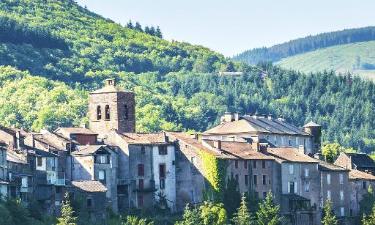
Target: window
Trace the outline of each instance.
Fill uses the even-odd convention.
[[[144,188],[144,180],[143,179],[139,179],[138,182],[138,188],[139,190],[143,190]]]
[[[99,170],[98,175],[98,179],[101,181],[105,180],[105,171],[103,170]]]
[[[331,191],[329,189],[327,192],[327,200],[331,200]]]
[[[137,197],[138,208],[139,207],[143,207],[144,202],[143,199],[143,195],[141,194],[140,193]]]
[[[248,186],[248,175],[245,175],[245,185]]]
[[[138,164],[138,176],[144,176],[144,164]]]
[[[244,168],[247,169],[248,167],[247,163],[248,163],[246,159],[244,162]]]
[[[141,146],[141,154],[144,155],[145,153],[145,146]]]
[[[254,186],[257,186],[257,175],[253,175],[253,182]]]
[[[97,116],[97,120],[101,120],[102,118],[101,106],[97,106],[97,111],[96,109]]]
[[[288,145],[291,146],[292,146],[292,142],[290,138],[288,141]]]
[[[238,160],[235,160],[235,167],[237,170],[238,166]]]
[[[363,181],[362,183],[362,187],[363,189],[367,189],[367,186],[366,181]]]
[[[304,188],[305,186],[305,192],[309,192],[310,190],[310,181],[306,181],[305,184]]]
[[[288,193],[293,194],[296,192],[297,187],[295,182],[288,182]]]
[[[340,200],[343,201],[344,199],[344,193],[341,189],[340,194]]]
[[[305,168],[304,172],[305,170],[305,177],[308,177],[309,175],[309,169],[307,168]]]
[[[92,206],[92,199],[91,198],[87,198],[86,200],[87,202],[86,203],[88,208],[91,208]]]
[[[110,120],[110,109],[109,105],[106,105],[105,108],[105,118],[106,120]]]
[[[345,216],[345,209],[346,208],[342,207],[340,209],[340,216],[343,217]]]
[[[21,180],[21,187],[26,188],[28,187],[28,178],[26,177],[22,177]]]
[[[331,175],[329,174],[327,174],[327,184],[330,185],[331,183]]]
[[[164,164],[159,164],[159,177],[162,178],[166,178],[166,165]]]
[[[262,177],[262,181],[263,185],[266,185],[266,175],[263,175]]]
[[[255,170],[256,166],[256,160],[254,160],[253,163],[253,167]]]
[[[289,174],[293,174],[294,172],[294,166],[293,165],[289,165]]]
[[[343,174],[339,174],[339,180],[340,184],[344,184],[344,178]]]
[[[263,160],[262,163],[262,167],[263,169],[266,168],[266,161]]]
[[[161,190],[165,189],[165,180],[166,179],[162,178],[160,180],[160,189],[163,189]]]
[[[159,153],[159,155],[167,155],[168,154],[167,150],[167,146],[160,146],[158,147]]]
[[[129,114],[128,113],[129,109],[128,111],[128,106],[126,105],[124,105],[124,118],[126,121],[129,117],[128,116]]]
[[[267,192],[263,192],[263,198],[265,199],[267,195]]]
[[[42,162],[42,157],[37,157],[37,166],[40,167],[41,167],[43,163]]]
[[[96,159],[96,163],[103,164],[107,164],[108,162],[108,156],[106,155],[97,155]]]

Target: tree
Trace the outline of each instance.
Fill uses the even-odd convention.
[[[252,224],[252,219],[249,210],[247,206],[246,197],[243,195],[241,199],[241,203],[240,206],[235,214],[233,219],[232,220],[235,225],[248,225]]]
[[[337,219],[332,210],[332,203],[328,200],[327,200],[324,205],[323,212],[322,225],[337,225],[338,223]]]
[[[281,218],[279,214],[280,208],[280,206],[274,204],[272,194],[273,193],[269,192],[264,200],[260,203],[258,211],[256,213],[257,224],[260,225],[277,225],[281,224]]]
[[[151,225],[155,224],[153,222],[149,222],[145,219],[136,217],[137,216],[127,216],[123,222],[122,221],[121,225]]]
[[[159,26],[158,25],[155,32],[155,36],[160,37],[158,38],[163,38],[163,36],[161,30]]]
[[[61,217],[58,218],[58,222],[57,225],[77,225],[76,221],[77,219],[77,218],[73,216],[74,212],[73,208],[71,206],[68,193],[66,193],[64,197],[64,199],[62,203],[61,213]]]
[[[239,191],[238,190],[238,182],[236,179],[232,178],[230,178],[227,183],[223,198],[223,203],[228,215],[228,217],[232,217],[235,212],[240,205],[241,201],[241,195]]]
[[[371,214],[367,216],[364,214],[363,213],[362,224],[365,225],[375,225],[375,204],[372,208],[372,210]]]
[[[339,152],[343,151],[343,148],[337,143],[328,143],[330,144],[325,144],[322,149],[322,153],[325,158],[326,161],[332,163],[334,163],[333,162],[339,153]]]
[[[360,214],[363,215],[369,215],[372,211],[373,207],[375,204],[375,196],[374,191],[371,185],[370,184],[367,191],[368,192],[364,194],[362,199],[359,204],[360,206]]]
[[[202,221],[200,217],[200,213],[199,209],[195,208],[192,208],[188,205],[187,204],[184,210],[183,218],[182,220],[177,222],[176,225],[198,225],[202,224]]]
[[[199,207],[199,209],[201,213],[200,215],[202,222],[203,225],[222,225],[226,224],[227,220],[227,214],[223,206],[223,204],[215,204],[211,202],[204,202],[204,204]]]

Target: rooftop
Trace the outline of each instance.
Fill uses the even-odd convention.
[[[96,133],[87,128],[79,127],[60,127],[55,130],[55,133],[62,134],[64,133],[69,134],[80,134],[93,135],[97,135]],[[65,138],[67,138],[66,136]]]
[[[373,159],[368,155],[363,153],[343,153],[347,155],[351,158],[352,163],[356,165],[359,168],[363,167],[368,168],[375,168],[375,163]]]
[[[318,163],[318,160],[308,156],[304,154],[299,152],[299,149],[295,148],[268,148],[267,151],[270,154],[283,160],[291,162],[310,163]]]
[[[105,145],[86,145],[84,146],[78,146],[78,150],[73,152],[72,155],[78,155],[76,156],[83,155],[90,155],[95,154],[98,150],[107,151],[107,146]]]
[[[269,117],[251,116],[243,116],[236,120],[229,122],[225,122],[203,133],[206,135],[211,134],[223,134],[246,133],[266,133],[275,134],[294,135],[298,135],[309,136],[309,134],[305,132],[301,129],[290,124],[281,119],[277,119]]]
[[[132,144],[164,144],[168,143],[168,141],[164,132],[160,132],[158,133],[121,133],[119,134],[127,143]]]
[[[375,180],[375,176],[371,174],[357,170],[350,170],[349,175],[349,179],[352,180],[373,180],[371,181]]]
[[[107,189],[102,183],[98,181],[94,181],[90,180],[91,181],[72,181],[72,186],[77,188],[83,191],[88,192],[106,192],[107,190]]]
[[[337,165],[332,164],[322,160],[316,159],[318,161],[320,170],[335,171],[349,171],[348,169],[341,167]]]
[[[20,164],[27,164],[27,160],[25,155],[21,153],[17,153],[16,151],[12,150],[8,150],[7,153],[7,161]]]

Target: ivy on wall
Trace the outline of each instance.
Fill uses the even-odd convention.
[[[202,160],[205,179],[209,186],[206,190],[205,194],[205,198],[211,200],[218,202],[223,202],[223,194],[225,190],[226,175],[226,171],[227,165],[226,161],[215,156],[209,153],[200,150],[200,157]]]

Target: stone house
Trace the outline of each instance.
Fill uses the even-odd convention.
[[[101,182],[92,180],[86,180],[84,181],[72,181],[71,189],[69,190],[70,194],[70,198],[74,199],[79,204],[87,211],[89,218],[88,218],[92,223],[97,224],[106,224],[106,209],[108,205],[107,199],[106,195],[107,189]]]
[[[118,162],[120,166],[118,174],[118,204],[120,210],[125,210],[129,208],[150,208],[156,205],[164,208],[167,207],[172,211],[176,211],[176,182],[175,159],[175,147],[174,143],[170,142],[168,138],[164,132],[158,133],[149,133],[145,134],[139,133],[121,133],[112,130],[104,141],[109,144],[118,147]]]
[[[328,200],[332,202],[332,207],[336,216],[338,217],[338,219],[344,222],[349,215],[350,192],[349,177],[349,170],[326,162],[318,159],[319,164],[320,178],[321,185],[320,196],[320,210],[323,210],[324,203]]]
[[[349,175],[350,200],[350,204],[349,205],[350,207],[349,212],[350,216],[359,217],[361,217],[360,212],[360,203],[363,198],[363,194],[364,195],[368,192],[368,188],[371,186],[373,189],[375,186],[375,176],[371,174],[358,170],[352,169],[354,170],[350,170]]]
[[[320,173],[318,167],[318,161],[304,154],[303,153],[303,149],[289,148],[268,148],[266,152],[275,157],[278,164],[279,172],[279,179],[281,182],[281,213],[293,224],[317,224],[320,219],[318,211],[320,192]]]
[[[6,145],[4,142],[0,142],[0,198],[9,196],[8,195],[8,175],[7,156],[7,150]]]
[[[72,180],[75,181],[91,181],[93,180],[101,182],[107,189],[106,194],[109,203],[112,207],[114,211],[117,211],[117,169],[118,171],[117,153],[113,149],[108,146],[104,145],[86,145],[84,146],[77,146],[77,150],[72,153],[72,161],[73,159],[72,168],[73,173]]]
[[[341,152],[339,156],[336,160],[334,164],[345,168],[350,170],[354,169],[355,170],[359,170],[365,172],[370,173],[375,175],[375,163],[373,159],[368,155],[364,153],[349,153]]]
[[[231,141],[243,141],[244,139],[248,142],[268,142],[270,146],[281,147],[291,147],[298,148],[302,145],[305,150],[305,154],[313,155],[319,151],[320,143],[320,133],[321,127],[318,125],[312,122],[305,125],[304,129],[300,129],[280,118],[276,119],[271,116],[266,117],[264,116],[240,116],[237,114],[226,113],[222,118],[221,123],[217,126],[204,132],[203,135],[203,139]],[[317,136],[313,136],[314,133]]]
[[[93,145],[97,144],[97,140],[98,134],[84,127],[60,127],[55,130],[54,133],[59,135],[69,140],[76,142],[81,145]]]

